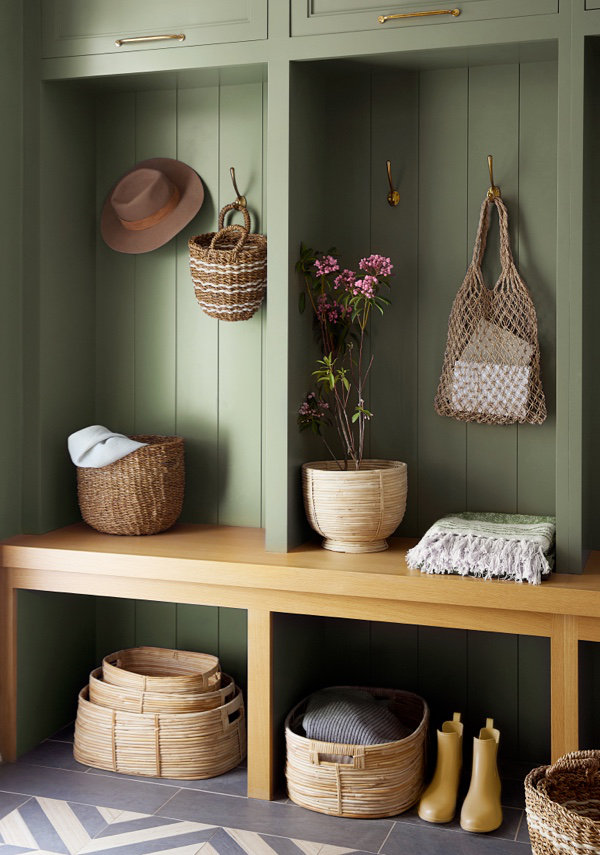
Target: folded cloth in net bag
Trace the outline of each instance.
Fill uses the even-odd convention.
[[[406,563],[412,569],[420,569],[423,573],[468,575],[486,578],[500,578],[537,584],[552,571],[554,561],[555,517],[512,514],[465,512],[444,517],[436,522],[425,534],[417,545],[407,552]]]
[[[349,688],[332,688],[317,692],[310,697],[303,718],[302,725],[308,738],[320,741],[352,745],[372,745],[395,741],[405,738],[412,732],[412,728],[402,723],[388,707],[386,701],[379,701],[366,691]]]

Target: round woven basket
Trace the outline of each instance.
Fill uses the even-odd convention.
[[[267,239],[262,235],[250,233],[250,219],[247,209],[233,204],[224,207],[220,212],[218,231],[193,237],[189,240],[190,268],[197,301],[207,315],[225,321],[238,321],[250,319],[259,308],[265,295],[267,276]],[[240,210],[244,216],[245,226],[233,225],[224,228],[224,215],[231,210]]]
[[[323,547],[334,551],[356,553],[383,551],[388,548],[386,538],[391,535],[402,521],[406,507],[407,487],[407,466],[404,462],[379,460],[363,460],[359,469],[341,469],[335,460],[304,463],[302,467],[303,492],[306,515],[312,528],[324,537]]]
[[[213,692],[221,688],[221,672],[218,658],[209,654],[144,646],[114,652],[105,657],[102,663],[102,675],[105,682],[114,686],[133,689],[143,692],[174,693],[194,693]]]
[[[235,684],[230,676],[222,674],[221,689],[199,693],[189,693],[177,692],[173,693],[149,692],[113,685],[102,680],[102,668],[91,671],[89,685],[89,700],[94,704],[116,710],[144,713],[189,713],[210,710],[225,705],[235,694]]]
[[[526,812],[532,851],[535,855],[591,855],[600,852],[600,750],[575,752],[562,756],[553,766],[542,766],[530,771],[525,780]]]
[[[301,806],[322,813],[345,817],[372,818],[392,816],[407,810],[417,802],[423,789],[429,709],[425,701],[413,693],[395,690],[364,688],[377,698],[390,700],[390,708],[402,722],[414,728],[413,732],[403,740],[367,746],[328,743],[312,740],[302,735],[302,718],[308,699],[304,700],[291,711],[286,720],[286,775],[290,800]]]
[[[246,752],[245,720],[243,700],[240,690],[226,705],[208,711],[185,714],[134,713],[113,710],[93,704],[88,699],[88,686],[80,692],[75,729],[74,756],[77,761],[89,766],[129,774],[189,780],[213,777],[223,774],[236,766],[244,759]]]
[[[174,437],[150,435],[133,435],[133,439],[147,444],[113,463],[99,468],[77,467],[77,481],[79,505],[83,519],[92,527],[100,532],[117,535],[151,535],[168,529],[176,522],[181,512],[184,493],[184,443],[182,437]]]

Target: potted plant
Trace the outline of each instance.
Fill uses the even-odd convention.
[[[386,538],[392,534],[404,517],[407,488],[407,468],[404,462],[364,459],[364,447],[367,424],[373,416],[365,399],[368,378],[375,356],[367,354],[366,339],[369,321],[374,311],[383,314],[389,301],[385,295],[393,265],[389,258],[375,254],[362,258],[356,271],[341,267],[334,249],[322,254],[302,244],[296,268],[303,276],[305,285],[300,301],[301,312],[309,303],[318,333],[321,355],[313,372],[315,388],[308,392],[297,413],[300,430],[311,430],[323,440],[331,459],[306,463],[302,467],[304,504],[309,524],[324,537],[323,548],[342,552],[373,552],[388,549]]]

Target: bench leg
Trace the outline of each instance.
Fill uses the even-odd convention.
[[[552,763],[562,755],[579,749],[578,661],[578,629],[576,617],[565,615],[554,615],[552,623],[551,650],[551,745]]]
[[[248,609],[248,797],[269,800],[273,798],[274,782],[273,755],[272,648],[272,614],[269,610],[255,609]]]

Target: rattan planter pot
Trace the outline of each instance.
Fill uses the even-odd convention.
[[[152,535],[168,529],[176,522],[181,512],[184,493],[184,445],[182,437],[135,435],[130,438],[148,444],[107,466],[97,468],[77,467],[78,498],[81,514],[86,523],[100,532],[116,535]]]
[[[88,687],[80,692],[75,729],[74,756],[77,761],[89,766],[129,774],[189,780],[213,777],[223,774],[236,766],[244,759],[246,752],[245,718],[242,694],[238,690],[234,698],[225,705],[210,711],[185,714],[159,714],[116,711],[93,704],[88,699]]]
[[[565,755],[552,766],[542,766],[530,771],[525,780],[526,812],[532,851],[536,855],[592,855],[600,852],[600,751],[580,751]]]
[[[102,675],[105,682],[116,686],[135,689],[144,692],[175,693],[192,693],[213,692],[221,687],[221,679],[220,664],[218,658],[209,654],[144,646],[116,651],[105,657],[102,663]]]
[[[224,705],[235,695],[235,684],[230,676],[222,674],[221,683],[222,687],[218,690],[199,693],[190,693],[178,692],[174,693],[146,692],[136,689],[112,685],[102,680],[102,669],[98,668],[90,673],[89,692],[89,700],[94,704],[116,710],[144,713],[186,713],[207,711]]]
[[[393,533],[402,520],[405,512],[407,491],[407,466],[403,462],[379,460],[363,460],[359,469],[341,470],[336,462],[332,460],[304,463],[302,469],[303,494],[306,514],[311,527],[324,537],[323,547],[332,551],[357,553],[382,551],[388,548],[386,538]]]
[[[427,728],[429,719],[429,710],[425,701],[414,693],[385,689],[365,689],[378,698],[385,698],[393,701],[391,707],[405,723],[415,728],[406,739],[370,746],[348,745],[310,740],[303,735],[301,724],[307,698],[293,709],[286,719],[286,775],[290,800],[301,806],[322,813],[345,817],[372,818],[392,816],[407,810],[417,802],[423,788]]]

